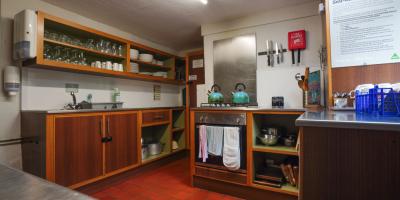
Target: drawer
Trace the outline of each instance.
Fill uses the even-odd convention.
[[[142,124],[149,124],[162,122],[166,122],[170,120],[170,111],[168,110],[164,110],[160,111],[143,111],[142,114]]]
[[[195,169],[195,175],[201,177],[214,179],[216,180],[227,181],[227,182],[239,184],[246,185],[247,181],[247,176],[246,174],[238,173],[222,170],[215,169],[203,167],[196,166]]]

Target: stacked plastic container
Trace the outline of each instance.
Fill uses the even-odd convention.
[[[356,89],[355,94],[355,107],[357,113],[364,113],[380,115],[385,116],[400,116],[400,84],[393,84],[393,86],[390,84],[379,84],[372,87],[365,87],[361,89]]]

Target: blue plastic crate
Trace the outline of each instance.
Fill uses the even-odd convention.
[[[364,113],[375,114],[385,116],[400,116],[400,93],[394,91],[390,88],[378,88],[376,85],[374,89],[370,89],[368,93],[364,93],[356,92],[356,113]]]

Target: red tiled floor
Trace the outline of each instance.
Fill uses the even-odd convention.
[[[125,180],[100,191],[90,195],[101,200],[239,200],[237,198],[230,196],[196,188],[190,186],[189,166],[188,159],[180,159],[154,170],[145,172],[141,174],[130,177]]]

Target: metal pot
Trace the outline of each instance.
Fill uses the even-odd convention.
[[[279,139],[279,136],[275,135],[265,135],[261,136],[257,136],[264,145],[272,146],[277,144]]]
[[[147,145],[148,147],[148,151],[150,156],[152,156],[157,155],[161,153],[165,145],[166,144],[158,143],[152,143]]]
[[[145,145],[143,146],[142,147],[142,159],[146,159],[149,155],[148,147],[149,146]]]
[[[264,128],[261,130],[261,134],[258,136],[257,136],[261,142],[265,145],[272,146],[277,144],[280,137],[279,129],[278,128],[270,127],[268,128]]]
[[[232,93],[232,103],[237,104],[248,104],[250,102],[249,97],[249,95],[243,90],[246,90],[246,88],[245,84],[241,83],[237,83],[235,87],[235,91],[233,92]],[[242,86],[242,88],[238,87],[241,86]]]
[[[220,92],[221,90],[220,86],[216,84],[214,84],[211,88],[211,89],[212,90],[208,91],[208,103],[213,104],[218,104],[223,103],[224,99],[223,94]]]

